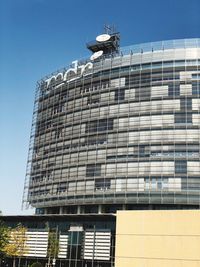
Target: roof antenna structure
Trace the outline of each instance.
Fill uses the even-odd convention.
[[[105,23],[104,28],[105,33],[110,35],[116,32],[117,32],[115,25],[112,25],[106,24]]]
[[[97,36],[95,41],[94,41],[87,43],[87,47],[93,54],[90,59],[93,61],[98,59],[103,56],[105,57],[109,57],[111,55],[119,54],[120,40],[120,35],[118,31],[117,33],[115,26],[105,25],[104,28],[104,33]]]

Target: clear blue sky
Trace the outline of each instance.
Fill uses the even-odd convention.
[[[1,129],[0,134],[0,209],[5,214],[17,214],[26,212],[20,210],[27,157],[35,88],[36,81],[47,74],[67,65],[73,60],[87,56],[90,54],[85,47],[86,42],[94,39],[96,35],[101,33],[104,24],[115,24],[121,33],[121,46],[145,42],[172,39],[200,37],[200,0],[104,0],[75,0],[0,0],[0,125]]]

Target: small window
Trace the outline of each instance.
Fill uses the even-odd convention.
[[[110,185],[111,185],[110,179],[99,179],[95,181],[95,190],[101,190],[103,191],[108,190],[110,189]]]
[[[58,129],[56,129],[55,134],[55,138],[58,139],[56,138],[61,138],[62,136],[62,128]]]
[[[156,178],[151,178],[151,189],[157,189],[157,182]]]
[[[182,111],[191,111],[192,109],[192,99],[190,98],[183,98],[185,99],[181,99],[180,102],[180,107]]]
[[[178,84],[174,84],[172,83],[168,85],[168,95],[171,96],[179,96],[180,94],[180,85]]]
[[[88,166],[87,164],[86,173],[86,177],[88,177],[101,176],[101,164],[89,164]]]
[[[200,93],[200,82],[198,81],[199,82],[196,81],[194,82],[192,82],[192,95],[198,95],[199,97]]]
[[[100,101],[100,96],[98,95],[92,95],[88,97],[87,104],[90,105],[98,104]]]
[[[187,172],[187,161],[183,160],[181,161],[175,161],[175,174],[186,174]]]
[[[113,130],[113,119],[100,119],[102,120],[98,120],[92,121],[87,123],[86,129],[86,133],[92,133],[105,131],[109,130]]]
[[[144,157],[145,155],[145,146],[144,145],[140,145],[139,148],[139,155],[140,157]]]
[[[68,184],[66,183],[62,183],[58,185],[57,188],[57,192],[58,194],[64,192],[66,192],[68,187]]]
[[[177,124],[181,124],[192,123],[192,114],[190,113],[177,113],[179,114],[175,114],[175,123]]]
[[[107,143],[107,139],[106,135],[100,135],[96,136],[97,135],[93,136],[89,136],[87,142],[88,145],[93,145],[98,144],[96,145],[101,144],[105,144]]]
[[[115,101],[123,101],[125,98],[125,89],[117,89],[115,92]]]
[[[144,181],[145,189],[148,190],[158,190],[167,189],[168,187],[168,179],[166,178],[161,179],[160,177],[155,178],[153,177],[147,177],[147,179],[146,177]]]

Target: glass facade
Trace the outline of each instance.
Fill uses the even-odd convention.
[[[199,127],[200,117],[200,39],[194,39],[186,40],[168,41],[122,48],[120,53],[116,55],[109,55],[93,62],[88,61],[74,62],[74,65],[38,82],[37,86],[26,180],[25,184],[24,197],[28,203],[37,208],[56,207],[56,213],[61,213],[66,209],[71,207],[83,212],[90,207],[97,212],[103,212],[102,206],[122,205],[122,209],[129,205],[143,204],[200,205],[200,131]]]

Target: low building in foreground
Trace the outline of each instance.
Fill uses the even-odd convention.
[[[48,242],[50,233],[53,231],[57,233],[59,247],[58,254],[53,257],[50,261],[57,267],[125,267],[142,266],[155,267],[159,266],[184,267],[200,267],[200,210],[144,210],[142,211],[118,211],[116,215],[53,215],[49,216],[45,215],[41,216],[6,216],[2,217],[7,225],[13,227],[20,221],[23,225],[27,227],[27,243],[29,250],[28,254],[21,257],[21,267],[24,267],[33,262],[39,261],[45,266],[48,262]],[[12,267],[12,259],[6,258],[1,266]]]
[[[52,267],[52,265],[67,267],[92,267],[96,266],[101,267],[107,267],[114,266],[115,233],[115,221],[116,217],[113,215],[35,215],[31,216],[1,216],[6,225],[13,228],[20,223],[27,228],[25,246],[27,250],[20,259],[20,266],[27,266],[34,262],[39,261],[45,266],[49,261]],[[5,258],[1,266],[11,267],[12,265],[13,258]],[[57,246],[54,253],[49,254],[50,246]],[[55,237],[52,244],[50,239],[53,232]],[[18,264],[18,259],[16,263]]]

